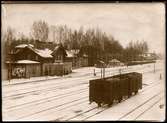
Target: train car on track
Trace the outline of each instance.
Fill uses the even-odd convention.
[[[96,102],[100,108],[101,104],[108,104],[108,106],[110,106],[112,105],[114,101],[121,102],[122,99],[124,98],[128,98],[133,94],[137,94],[139,89],[142,89],[142,75],[141,73],[133,72],[132,73],[128,73],[119,75],[115,75],[115,76],[98,79],[92,80],[89,81],[89,99],[90,103],[92,102]]]

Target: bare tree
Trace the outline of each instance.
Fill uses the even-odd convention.
[[[12,47],[12,43],[15,39],[15,33],[14,29],[13,29],[10,27],[8,27],[6,32],[5,32],[2,40],[4,41],[5,47],[6,52],[10,52]]]
[[[50,40],[56,43],[56,26],[52,25],[51,25],[49,30],[50,36]]]
[[[2,38],[3,41],[2,46],[3,44],[2,49],[2,53],[4,54],[2,60],[3,58],[3,63],[6,61],[11,61],[11,58],[9,54],[11,53],[12,49],[12,43],[15,39],[15,33],[14,29],[13,29],[10,27],[8,27],[6,31],[6,32],[3,33]]]
[[[148,52],[149,48],[148,49],[148,45],[146,41],[143,41],[142,44],[141,52],[144,53]]]
[[[43,41],[47,41],[48,37],[49,29],[48,25],[45,21],[39,20],[40,21],[35,21],[32,26],[32,34],[35,40]]]
[[[57,26],[53,26],[51,27],[53,32],[53,33],[52,37],[53,35],[52,39],[53,38],[55,42],[59,43],[63,43],[62,44],[71,37],[69,36],[70,34],[71,29],[70,29],[65,25],[59,25]]]
[[[14,29],[13,29],[10,27],[8,27],[6,32],[4,33],[3,40],[7,42],[9,46],[11,44],[12,40],[16,39],[15,38],[15,34]]]
[[[140,60],[142,59],[138,56],[143,54],[147,52],[148,52],[148,48],[149,50],[148,45],[146,41],[139,42],[139,41],[134,42],[132,41],[130,42],[129,43],[126,49],[126,53],[129,54],[127,56],[130,60],[134,59],[134,60],[138,59]]]

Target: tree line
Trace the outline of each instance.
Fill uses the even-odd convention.
[[[52,42],[53,46],[57,44],[57,43],[61,43],[64,47],[65,49],[70,50],[76,50],[80,49],[80,53],[81,55],[86,54],[90,60],[90,64],[92,65],[98,60],[104,60],[106,63],[110,58],[115,58],[123,62],[126,62],[134,60],[142,60],[141,54],[148,52],[148,46],[146,41],[131,41],[125,48],[120,44],[118,40],[114,39],[115,38],[111,35],[107,34],[100,29],[98,28],[91,28],[85,29],[81,26],[78,30],[74,29],[73,30],[65,25],[53,25],[49,26],[47,22],[40,20],[39,21],[35,21],[32,25],[29,37],[27,37],[22,33],[21,33],[16,37],[15,33],[17,33],[10,27],[8,27],[7,30],[3,36],[4,45],[4,49],[6,54],[17,45],[22,43],[26,44],[30,43],[37,47],[36,45],[37,41],[40,42]]]

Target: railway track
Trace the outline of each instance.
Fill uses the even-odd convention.
[[[35,86],[33,84],[31,88],[31,86],[27,88],[21,88],[13,90],[8,91],[4,91],[4,93],[10,93],[8,94],[13,93],[19,92],[23,90],[23,91],[26,90],[28,91],[29,88],[31,92],[32,91],[33,91],[37,89],[38,88],[42,88],[39,90],[43,90],[45,88],[47,87],[45,86],[53,88],[58,86],[59,85],[63,85],[64,83],[69,84],[70,84],[71,81],[74,81],[73,79],[69,79],[67,80],[66,78],[65,80],[61,80],[61,82],[59,82],[53,81],[52,83],[52,80],[50,84],[44,83],[46,82],[40,83],[43,85],[39,85]],[[80,79],[82,78],[77,78],[79,79],[75,79],[75,81],[81,80]],[[85,79],[88,78],[90,79],[90,77],[84,77]],[[2,98],[6,97],[8,96],[5,96]],[[55,85],[57,86],[52,86]]]
[[[161,95],[162,93],[162,91],[154,95],[148,99],[138,106],[136,107],[132,110],[120,117],[118,120],[122,120],[123,119],[135,111],[140,108],[147,103],[151,101],[155,98]],[[163,98],[161,97],[158,99],[158,101]],[[139,115],[134,119],[137,119],[140,115]],[[152,107],[151,105],[150,107]],[[142,113],[143,113],[142,111],[141,115]],[[157,104],[157,101],[156,102]],[[144,110],[144,112],[145,112],[145,111]]]
[[[55,98],[60,96],[67,95],[65,94],[69,95],[69,93],[77,93],[78,90],[75,90],[75,91],[64,93],[56,95],[54,95],[49,97],[43,98],[42,96],[42,99],[35,100],[28,102],[16,105],[4,108],[6,109],[4,110],[6,110],[20,106],[21,106],[33,103],[40,102],[43,100],[47,100],[45,101],[52,99],[50,98]],[[88,83],[86,83],[87,87],[85,88],[80,88],[79,90],[87,89],[88,87]],[[49,90],[53,92],[51,93],[56,93],[56,90],[51,90],[53,89]],[[9,101],[7,100],[5,101],[3,102],[5,103],[7,101]]]
[[[58,95],[60,96],[51,97],[47,99],[48,98],[43,99],[30,102],[25,103],[20,105],[18,105],[11,107],[9,107],[5,110],[8,112],[12,112],[12,108],[14,110],[17,110],[27,108],[30,106],[30,107],[33,106],[46,103],[49,101],[54,101],[68,97],[74,95],[72,94],[76,94],[80,93],[81,94],[89,90],[85,90],[89,88],[83,88],[85,89],[80,89],[80,91],[76,90],[68,94]],[[148,89],[148,87],[146,87],[141,91],[145,91],[143,90]],[[51,110],[49,109],[51,108],[47,109],[47,110]],[[53,106],[52,108],[54,108]],[[149,87],[150,89],[150,86]],[[81,99],[82,101],[82,98]]]
[[[55,82],[55,81],[49,80],[49,83],[44,83],[43,82],[41,84],[44,84],[44,85],[51,85],[52,86],[53,84],[59,84],[59,83],[62,83],[62,82]],[[28,88],[19,89],[19,90],[24,90],[24,89],[32,89],[33,86],[34,88],[39,87],[39,85],[34,87],[34,83],[40,82],[41,80],[38,80],[34,82],[34,81],[32,82],[33,84],[32,84],[32,87],[31,86]],[[85,75],[92,75],[92,72],[91,73],[87,73],[88,74],[81,75],[76,77],[84,77],[85,78]],[[132,68],[131,67],[128,67],[128,68],[121,68],[121,69],[131,70]],[[112,70],[112,73],[116,71],[116,73],[118,73],[118,69],[114,69],[114,70]],[[16,86],[19,85],[20,83],[17,83],[13,85],[13,86]],[[12,85],[5,85],[5,86],[12,86]],[[97,72],[95,73],[98,73],[99,75],[100,71]],[[110,72],[110,70],[108,70],[106,72]],[[70,79],[69,77],[67,77],[69,81]],[[61,78],[56,78],[56,80]],[[142,67],[139,68],[142,69]],[[66,82],[66,81],[63,81],[63,82]],[[31,82],[28,82],[28,83],[31,83]],[[45,81],[48,79],[44,80]],[[16,91],[18,91],[17,89]],[[11,88],[10,89],[11,90]],[[6,91],[5,92],[6,93]],[[66,77],[65,78],[66,78]],[[74,77],[75,78],[75,77]],[[53,80],[54,80],[54,79]],[[62,81],[62,80],[61,80]],[[24,87],[24,86],[23,86]],[[7,91],[8,92],[8,91]],[[10,92],[10,91],[9,92]]]
[[[63,86],[63,88],[67,88],[71,85],[71,86],[75,86],[79,85],[83,82],[84,83],[83,81],[79,82],[76,80],[80,80],[82,78],[77,78],[79,79],[74,80],[77,82],[75,82],[72,84],[70,80],[63,81],[63,82],[56,83],[56,81],[54,84],[57,86],[53,86],[53,82],[51,85],[50,83],[51,87],[50,89],[50,87],[43,89],[44,88],[36,90],[36,88],[42,88],[38,86],[33,87],[20,89],[16,90],[14,90],[7,92],[3,92],[5,93],[9,93],[7,94],[14,93],[13,95],[5,96],[3,96],[3,99],[8,98],[14,96],[14,97],[16,96],[20,96],[33,93],[37,92],[41,91],[39,92],[43,91],[41,92],[48,91],[53,91],[55,89],[61,89]],[[31,91],[21,93],[17,94],[16,92],[18,91],[20,92],[21,90],[25,90],[27,89],[31,89]],[[89,80],[95,78],[99,77],[98,76],[89,78],[91,77],[89,76],[87,77],[84,77],[84,80]],[[64,82],[67,82],[68,81],[69,84],[70,82],[69,86],[68,83],[65,87],[64,85]],[[125,72],[125,69],[123,73],[130,72],[132,71],[126,70]],[[118,72],[116,72],[113,74],[111,75],[116,75],[120,73]],[[109,73],[105,75],[110,75],[110,74],[109,72],[111,71],[108,71],[105,73]],[[136,70],[131,70],[134,71]],[[61,86],[58,85],[60,84]],[[47,86],[48,86],[48,85],[44,85]],[[35,90],[32,89],[34,88]],[[73,80],[71,80],[73,81],[75,81]]]
[[[42,112],[53,109],[53,108],[57,108],[68,104],[73,103],[79,100],[82,100],[83,98],[87,98],[88,92],[89,91],[81,91],[80,93],[72,94],[71,95],[67,97],[67,95],[64,95],[64,97],[55,98],[54,100],[52,99],[53,100],[48,100],[48,101],[44,103],[31,105],[27,107],[24,107],[13,110],[10,110],[5,113],[5,114],[9,115],[6,117],[10,116],[15,117],[14,120],[18,120],[18,119],[30,116],[41,113]],[[25,113],[22,113],[23,112]]]
[[[87,110],[86,111],[81,113],[82,114],[77,114],[77,115],[72,117],[73,120],[73,118],[77,118],[77,117],[82,115],[86,113],[88,113],[93,114],[90,112],[94,112],[94,110],[96,110],[98,111],[94,114],[88,117],[89,118],[102,112],[105,110],[106,110],[108,109],[103,109],[102,111],[101,108],[99,112],[99,107],[98,109],[96,105],[95,107],[92,108]],[[59,110],[67,109],[69,107],[70,108],[72,106],[82,105],[82,103],[86,103],[88,100],[85,101],[81,103],[75,104],[75,101],[82,100],[82,98],[78,98],[80,99],[76,99],[73,103],[73,101],[66,103],[62,105],[60,105],[61,108],[61,106],[65,107]],[[55,107],[56,111],[59,106],[57,107],[58,106],[54,107],[56,106],[52,107],[51,107],[41,111],[31,114],[27,115],[30,116],[36,115],[42,112],[48,111],[52,109],[52,111]],[[153,88],[153,87],[157,86],[157,84],[160,84],[158,83],[153,85],[150,87],[150,86],[143,89],[140,93],[142,93],[149,89],[149,88]],[[19,119],[28,117],[26,116],[20,118]],[[68,106],[71,102],[73,104],[69,106]],[[85,99],[88,99],[88,96],[86,96]],[[60,119],[59,120],[62,118],[59,118],[57,119],[56,120]],[[68,119],[66,120],[68,120],[72,119],[70,118]]]
[[[24,109],[25,107],[39,104],[50,101],[57,99],[66,97],[74,94],[79,93],[83,91],[83,92],[88,91],[89,87],[88,89],[88,86],[84,88],[80,88],[80,89],[65,93],[52,96],[44,98],[37,100],[36,100],[29,102],[23,103],[21,104],[8,107],[5,108],[5,110],[10,110],[11,112],[11,109],[14,109],[18,107],[21,108],[23,105]],[[146,88],[142,90],[148,89]],[[155,83],[154,81],[153,83]]]
[[[63,82],[61,85],[57,85],[50,87],[48,87],[44,89],[37,89],[25,92],[16,94],[14,94],[2,97],[4,99],[14,97],[21,96],[25,96],[30,94],[43,92],[47,92],[51,91],[52,92],[57,91],[61,89],[64,89],[72,87],[78,86],[85,83],[85,80],[83,80],[79,82],[70,83],[65,85],[64,87],[63,83],[64,84]],[[91,79],[89,78],[87,79],[86,80],[87,80]],[[12,93],[14,93],[13,91]]]
[[[104,105],[105,106],[101,109],[97,107],[92,108],[86,111],[74,116],[64,120],[68,121],[73,120],[78,120],[77,118],[79,117],[79,120],[83,121],[84,121],[92,117],[105,111],[108,110],[108,106]],[[151,99],[154,98],[154,97],[159,95],[159,93],[150,98],[139,106],[134,109],[131,111],[130,112],[132,112],[139,108],[146,103]],[[148,88],[143,90],[139,93],[141,94],[148,90]],[[157,84],[151,87],[149,87],[149,89],[157,86]],[[80,116],[83,116],[81,115],[86,115],[86,117],[82,118]],[[125,116],[122,117],[122,118],[129,114],[129,111]],[[98,110],[99,109],[101,110]]]
[[[43,111],[37,112],[37,114],[41,113],[41,112],[45,112],[45,111],[53,109],[53,108],[56,108],[57,109],[58,107],[62,107],[62,106],[64,107],[64,106],[66,106],[67,104],[65,103],[65,104],[59,105],[58,107],[53,107],[41,111]],[[77,104],[76,105],[72,103],[76,103],[78,100],[82,100],[82,98],[81,99],[77,99],[75,101],[74,100],[70,102],[67,103],[71,104],[71,106],[76,106]],[[27,115],[18,119],[21,119],[32,115],[35,115],[36,113],[34,114]],[[78,93],[78,91],[77,90],[73,92],[71,92],[71,95],[73,95],[73,93]],[[69,95],[66,95],[66,93],[63,95],[66,96],[64,97],[65,98],[65,97],[68,97]],[[34,102],[38,102],[39,100],[36,100],[36,101],[32,102],[33,105]],[[90,113],[92,110],[90,110],[85,113],[88,113],[89,112]],[[83,101],[84,104],[86,101],[88,101],[88,100]],[[11,107],[9,108],[10,109],[10,108],[16,108],[17,106],[16,107]],[[48,100],[46,100],[46,102],[49,101],[49,97]],[[84,99],[88,98],[88,97],[85,97]],[[50,97],[51,100],[52,100],[52,97]],[[126,71],[126,72],[130,72],[130,71]],[[78,104],[82,104],[82,103],[78,103]],[[61,99],[61,96],[59,95]],[[63,96],[62,96],[62,99],[63,99]],[[45,100],[44,98],[43,100]],[[94,108],[96,110],[96,108]],[[60,117],[59,119],[61,119]],[[23,106],[24,104],[22,105]],[[68,105],[67,108],[68,108]],[[110,75],[110,73],[109,74]],[[53,96],[53,97],[55,97]],[[42,102],[41,103],[42,104]],[[71,107],[69,106],[69,107]],[[134,71],[134,70],[133,70]],[[110,72],[110,71],[109,72]],[[90,78],[89,78],[90,79]],[[85,81],[85,80],[84,80]],[[85,88],[86,89],[86,88]],[[53,91],[53,90],[52,91]],[[69,92],[68,92],[69,93]],[[73,101],[74,101],[74,102]],[[27,103],[28,104],[28,103]],[[99,111],[98,111],[99,112]]]
[[[46,102],[55,100],[69,96],[76,94],[77,93],[75,92],[80,93],[88,91],[88,87],[86,88],[84,88],[77,90],[62,94],[60,94],[53,96],[48,97],[33,101],[20,104],[21,105],[17,105],[11,106],[6,108],[6,110],[10,110],[10,112],[12,108],[13,109],[14,107],[14,109],[18,107],[21,108],[22,108],[22,105],[25,109],[25,107],[35,105],[41,104]]]
[[[62,78],[54,78],[52,79],[51,79],[37,80],[28,82],[24,82],[23,84],[31,84],[31,82],[33,86],[34,82],[37,83],[43,81],[49,80],[50,81],[55,80],[59,80]],[[65,76],[63,78],[67,78],[70,79],[72,77],[72,78],[84,77],[88,75],[92,75],[92,72],[89,73],[88,73],[81,75],[75,76],[73,77],[71,75]],[[5,85],[3,86],[6,87],[10,86],[8,87],[12,86],[16,86],[22,84],[23,83],[16,83],[14,84],[9,85],[11,84]],[[53,83],[53,82],[49,82],[48,85],[54,84]],[[100,73],[100,71],[96,72],[99,73]],[[46,82],[45,85],[47,84]],[[114,69],[114,71],[115,71],[115,70]],[[46,78],[47,78],[47,77],[46,76]]]
[[[68,86],[65,87],[68,87],[70,83],[71,85],[72,83],[71,82],[72,82],[74,83],[73,84],[77,84],[76,85],[80,83],[81,82],[77,82],[81,80],[82,79],[87,80],[91,79],[99,77],[98,76],[94,77],[92,77],[92,75],[90,79],[90,76],[87,76],[88,77],[78,78],[74,80],[72,78],[70,81],[70,79],[66,80],[63,81],[63,80],[60,82],[56,82],[52,83],[52,82],[49,84],[41,83],[44,84],[44,85],[40,86],[35,86],[27,88],[23,88],[15,90],[5,91],[3,92],[5,93],[9,93],[7,94],[19,92],[22,90],[24,91],[25,90],[29,91],[26,89],[30,89],[30,91],[28,92],[24,92],[25,94],[28,93],[34,92],[35,90],[38,91],[43,90],[43,91],[49,89],[50,86],[53,90],[54,89],[56,89],[53,87],[56,87],[60,85],[62,85],[63,88],[65,88],[64,85],[65,82]],[[42,87],[47,88],[45,86],[48,86],[49,85],[49,87],[46,89],[44,89]],[[41,88],[43,89],[38,90],[36,90],[37,88]],[[3,98],[10,97],[8,96],[4,96]],[[54,83],[55,86],[53,86]],[[15,96],[14,94],[13,96]],[[74,82],[73,81],[76,81]]]
[[[57,121],[58,120],[65,121],[63,120],[67,121],[74,120],[78,120],[77,118],[79,117],[79,120],[83,121],[84,121],[94,116],[103,112],[104,111],[108,110],[108,106],[105,105],[104,107],[100,108],[96,107],[98,106],[91,108],[87,108],[89,109],[85,111],[76,115],[70,117],[66,119],[67,118],[63,119],[64,118],[60,119],[62,118],[58,118],[54,120],[51,121]],[[153,85],[152,87],[146,88],[139,93],[141,94],[148,90],[149,89],[157,86],[157,84]],[[81,116],[87,116],[82,118],[81,117]],[[150,99],[149,97],[148,101]],[[139,106],[138,108],[140,108]],[[144,106],[144,103],[143,104]]]
[[[49,91],[55,92],[56,91],[54,87],[54,90],[52,87]],[[27,93],[34,93],[34,91],[30,92]],[[23,96],[20,94],[16,96],[21,96],[19,95]],[[77,84],[80,85],[82,83]],[[14,98],[18,98],[16,97],[14,96]],[[77,85],[75,84],[74,84],[75,86]],[[35,91],[38,92],[38,91],[39,90]],[[52,96],[55,97],[55,96],[56,95]],[[10,96],[11,97],[14,95]],[[87,82],[86,84],[88,84]],[[43,89],[42,91],[44,91]],[[24,92],[23,94],[25,94]],[[48,99],[47,97],[46,99]],[[72,84],[72,86],[73,86],[73,85]],[[68,93],[69,93],[69,92],[68,91]],[[64,95],[64,94],[63,93],[63,95]],[[38,100],[37,99],[37,101],[38,101]],[[34,101],[33,100],[33,102],[34,102]]]
[[[162,97],[160,98],[149,107],[144,111],[142,112],[136,117],[135,118],[134,120],[136,120],[142,116],[143,114],[149,110],[158,103],[163,99]]]

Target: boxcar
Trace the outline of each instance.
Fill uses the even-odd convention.
[[[89,100],[91,104],[91,102],[95,102],[99,105],[97,106],[101,106],[101,104],[107,104],[110,106],[112,105],[114,101],[121,102],[122,99],[126,97],[130,97],[134,92],[134,94],[138,93],[138,90],[141,89],[142,89],[142,75],[141,73],[133,72],[132,73],[128,73],[119,75],[111,76],[113,77],[108,77],[100,79],[90,80],[89,83]]]

